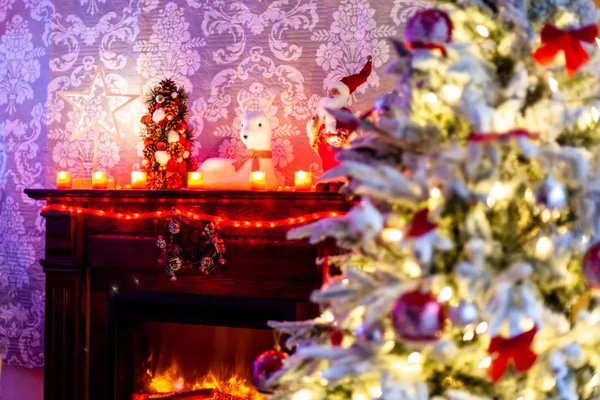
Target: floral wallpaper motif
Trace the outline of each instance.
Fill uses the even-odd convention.
[[[173,78],[190,91],[188,120],[195,138],[194,155],[201,160],[211,157],[237,158],[245,152],[239,139],[240,111],[236,98],[240,92],[248,94],[256,108],[260,94],[275,89],[277,96],[272,106],[273,150],[274,163],[283,182],[291,185],[294,171],[301,169],[321,173],[319,159],[309,146],[305,130],[306,120],[312,117],[326,85],[359,70],[368,55],[373,55],[375,68],[371,77],[350,100],[355,111],[363,110],[380,94],[393,88],[393,78],[384,74],[384,64],[391,58],[391,48],[387,38],[400,36],[407,19],[417,10],[427,6],[426,0],[179,0],[0,0],[0,345],[5,363],[36,368],[43,365],[43,335],[44,275],[38,262],[43,255],[44,220],[38,215],[40,206],[23,195],[23,189],[30,187],[53,187],[56,170],[69,170],[77,177],[89,176],[93,164],[94,138],[98,137],[97,160],[99,167],[110,171],[118,182],[127,183],[130,171],[140,162],[139,120],[144,111],[143,101],[146,89],[163,78]],[[86,92],[91,86],[98,65],[104,72],[107,85],[112,93],[141,95],[138,99],[116,113],[121,140],[104,133],[90,131],[71,142],[70,138],[80,116],[78,111],[60,97],[57,92]],[[99,115],[108,112],[101,100],[89,105]]]

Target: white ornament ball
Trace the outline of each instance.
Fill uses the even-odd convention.
[[[171,95],[172,99],[176,99],[178,97],[178,93],[176,92],[172,92]]]
[[[180,135],[174,130],[170,130],[168,133],[168,142],[171,143],[175,143],[180,141]]]
[[[170,159],[171,158],[167,151],[156,151],[155,154],[155,158],[158,163],[162,166],[166,166],[166,165]]]
[[[183,161],[183,157],[179,157],[177,160],[178,164],[179,163]]]
[[[159,123],[165,118],[165,112],[163,108],[159,108],[153,112],[152,117],[153,122],[158,124]]]
[[[185,151],[183,155],[183,157],[184,159],[188,159],[190,155],[189,151]]]

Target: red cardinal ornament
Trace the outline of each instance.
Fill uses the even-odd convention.
[[[537,355],[531,350],[532,343],[537,332],[537,327],[535,326],[530,330],[508,339],[496,336],[491,340],[488,351],[492,360],[487,373],[494,382],[498,381],[504,374],[510,362],[512,362],[518,372],[524,372],[531,368],[537,359]]]
[[[583,262],[583,273],[586,279],[588,284],[590,288],[596,289],[600,288],[600,241],[591,246],[587,251],[584,257]]]
[[[453,27],[452,22],[447,13],[437,9],[432,8],[419,11],[410,18],[405,29],[405,38],[408,49],[421,49],[438,50],[443,54],[447,53],[444,45],[452,41],[452,33]]]
[[[594,24],[587,25],[577,29],[567,30],[562,30],[550,24],[547,24],[542,28],[541,35],[542,46],[533,53],[533,57],[540,65],[545,66],[551,63],[561,50],[564,54],[566,63],[566,67],[568,76],[573,76],[579,68],[589,61],[589,56],[580,42],[594,43],[598,34],[597,26]]]
[[[269,350],[260,354],[254,361],[252,369],[252,381],[257,390],[262,393],[272,393],[271,389],[267,387],[267,382],[273,374],[281,369],[283,365],[283,360],[289,356],[286,353],[275,350]]]
[[[446,311],[442,305],[431,292],[422,292],[418,289],[413,291],[405,293],[395,302],[392,311],[392,319],[395,332],[404,339],[412,341],[431,341],[439,339],[443,331],[446,318]]]

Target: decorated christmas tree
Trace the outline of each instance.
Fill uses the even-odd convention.
[[[188,94],[183,88],[179,88],[173,80],[167,79],[160,82],[155,88],[151,89],[146,102],[148,113],[142,117],[141,122],[144,126],[142,134],[144,144],[142,170],[147,172],[147,188],[152,190],[161,189],[181,189],[187,187],[187,172],[196,170],[196,166],[191,155],[191,140],[188,125],[185,119],[187,111],[187,102]]]
[[[371,115],[359,120],[362,135],[337,156],[344,162],[324,177],[349,176],[346,192],[356,197],[357,203],[345,216],[327,219],[291,230],[291,239],[308,238],[313,244],[332,237],[343,252],[318,260],[324,268],[342,271],[312,294],[312,300],[320,305],[323,313],[312,321],[270,323],[287,337],[285,344],[290,356],[272,350],[255,360],[254,383],[274,399],[308,400],[501,399],[521,400],[554,399],[600,399],[600,307],[594,289],[600,286],[600,154],[598,150],[600,109],[600,64],[594,3],[584,0],[514,2],[489,0],[460,0],[417,12],[408,23],[403,41],[394,42],[398,58],[390,70],[399,76],[397,89],[378,100]],[[341,111],[333,112],[339,121],[350,122],[355,116]]]

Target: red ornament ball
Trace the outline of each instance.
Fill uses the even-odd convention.
[[[446,318],[446,311],[442,305],[431,292],[421,292],[419,289],[406,293],[399,297],[394,304],[392,311],[392,319],[395,332],[401,337],[406,340],[415,341],[431,341],[439,339],[443,330]]]
[[[145,138],[144,141],[144,146],[146,147],[150,146],[150,145],[152,142],[150,138]]]
[[[260,354],[254,361],[252,369],[252,382],[259,392],[264,393],[272,393],[271,389],[266,386],[267,382],[273,374],[279,371],[283,365],[283,360],[289,356],[286,353],[275,350],[269,350]]]
[[[433,8],[416,12],[408,21],[405,30],[405,39],[411,48],[434,48],[448,43],[452,41],[452,33],[453,27],[452,22],[448,15],[444,11]]]
[[[157,150],[162,151],[166,150],[167,146],[167,144],[163,142],[158,142],[156,146]]]
[[[342,329],[335,328],[330,326],[327,329],[330,338],[330,342],[332,346],[337,347],[341,346],[344,337],[344,333]]]
[[[178,168],[178,164],[177,161],[171,158],[167,163],[166,168],[168,172],[176,172]]]
[[[589,287],[596,289],[600,288],[600,242],[597,242],[589,248],[585,254],[583,261],[583,274],[587,281]]]

